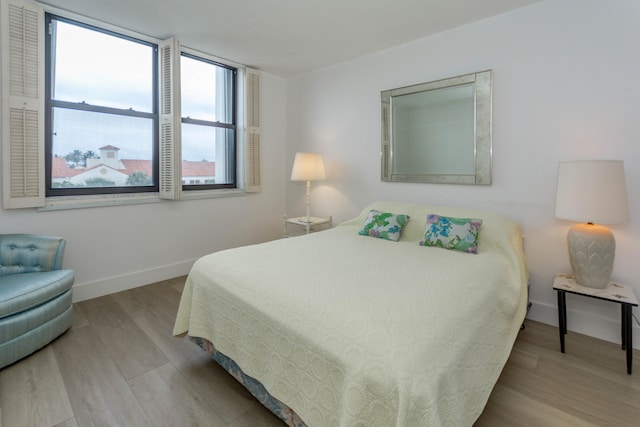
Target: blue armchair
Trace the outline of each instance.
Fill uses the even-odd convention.
[[[62,259],[66,242],[62,238],[22,234],[0,235],[0,368],[7,366],[43,347],[68,329],[72,322],[72,287],[74,280],[74,270],[62,269]]]

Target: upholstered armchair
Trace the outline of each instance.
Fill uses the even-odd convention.
[[[72,322],[72,287],[74,280],[74,270],[62,269],[62,259],[66,242],[62,238],[22,234],[0,235],[0,368],[7,366],[43,347],[68,329]]]

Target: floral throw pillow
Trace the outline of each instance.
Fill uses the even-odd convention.
[[[406,225],[410,219],[410,215],[388,213],[375,210],[371,210],[361,229],[359,230],[358,234],[368,236],[394,241],[398,241],[402,230]]]
[[[427,223],[424,238],[418,243],[422,246],[440,247],[447,249],[470,253],[477,254],[478,250],[478,237],[479,229],[482,223],[482,219],[470,218],[457,218],[442,216],[430,213],[427,217]]]

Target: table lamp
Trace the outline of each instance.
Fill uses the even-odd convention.
[[[580,222],[569,229],[567,239],[570,261],[577,283],[590,288],[607,288],[612,272],[615,253],[615,239],[610,230],[603,226],[595,224],[615,224],[624,223],[629,220],[626,186],[623,161],[607,160],[598,160],[594,161],[573,161],[559,162],[555,218]]]
[[[299,153],[296,153],[292,170],[291,177],[291,181],[306,181],[306,223],[311,224],[310,213],[310,189],[311,181],[322,180],[326,180],[323,158],[321,154],[297,152]]]

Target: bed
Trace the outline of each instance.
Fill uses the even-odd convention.
[[[174,328],[174,335],[188,334],[289,426],[471,426],[481,413],[509,355],[526,311],[527,283],[520,225],[499,214],[465,209],[380,201],[364,209],[360,215],[327,231],[217,252],[197,260],[187,278]],[[477,252],[423,245],[428,218],[463,218],[481,220],[477,235]],[[377,233],[360,234],[371,221],[371,211],[407,216],[397,242]]]

